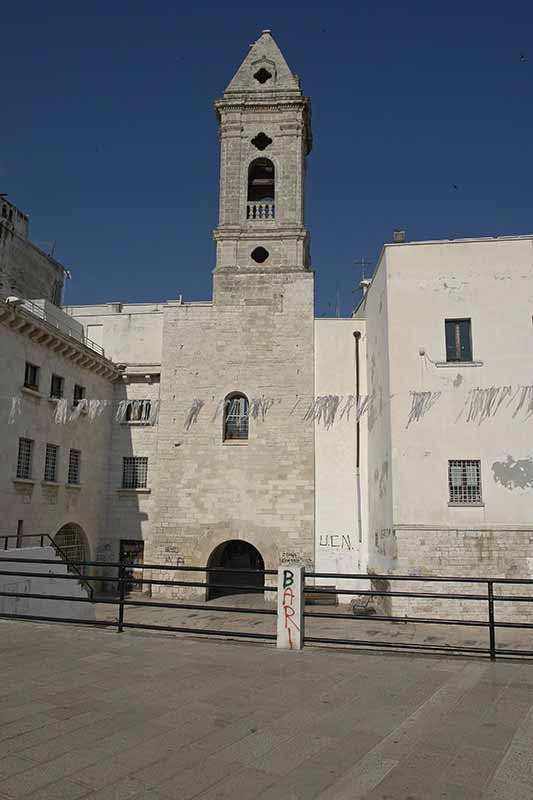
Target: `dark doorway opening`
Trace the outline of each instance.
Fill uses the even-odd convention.
[[[144,563],[144,540],[130,540],[120,539],[120,561],[127,565],[140,564]],[[133,592],[143,592],[144,586],[141,582],[144,576],[143,569],[139,567],[127,566],[125,570],[125,577],[133,581],[127,583],[125,589],[127,595]]]
[[[264,570],[264,562],[260,553],[253,545],[241,540],[230,540],[218,546],[212,553],[208,561],[208,567],[213,568],[217,567],[234,570],[242,570],[242,573],[236,572],[208,572],[208,579],[207,600],[239,593],[264,592],[264,573],[254,573],[253,570]],[[240,587],[249,586],[254,587],[251,591]]]

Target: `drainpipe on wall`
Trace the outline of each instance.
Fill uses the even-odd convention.
[[[357,519],[359,543],[362,544],[362,526],[361,503],[360,457],[360,422],[358,413],[360,405],[360,368],[359,347],[361,335],[360,331],[354,331],[353,334],[355,342],[355,369],[356,391],[356,453],[355,462],[356,484],[357,508]],[[359,562],[361,557],[361,552],[359,548]]]

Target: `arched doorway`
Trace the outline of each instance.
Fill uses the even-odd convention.
[[[263,592],[264,586],[264,574],[252,572],[256,570],[264,570],[264,562],[260,553],[253,545],[241,540],[229,540],[219,545],[212,553],[207,563],[208,569],[217,567],[235,570],[242,570],[241,574],[237,572],[230,573],[218,572],[207,573],[208,579],[207,600],[228,595],[251,592],[239,586],[254,586],[254,591]],[[238,587],[232,589],[227,585]]]
[[[53,537],[59,556],[68,564],[73,563],[72,571],[86,574],[88,568],[81,566],[77,566],[75,562],[85,561],[89,560],[89,550],[85,534],[81,526],[74,523],[68,523],[61,528]]]

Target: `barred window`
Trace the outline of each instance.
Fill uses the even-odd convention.
[[[82,385],[75,384],[74,388],[73,397],[73,404],[75,408],[79,403],[79,401],[85,398],[85,394],[86,392],[85,387],[81,386]]]
[[[454,504],[478,504],[482,502],[481,487],[480,460],[449,460],[448,477],[450,503]]]
[[[76,485],[80,483],[81,461],[81,451],[75,449],[71,449],[69,455],[69,462],[67,482],[72,485]]]
[[[147,488],[147,479],[148,457],[123,457],[123,469],[122,488],[134,489],[135,488]]]
[[[22,479],[31,479],[32,473],[32,458],[34,441],[26,438],[20,438],[19,441],[18,457],[17,462],[17,478]]]
[[[52,374],[51,381],[50,398],[60,399],[63,397],[64,383],[64,378],[56,374]]]
[[[446,357],[447,362],[462,362],[460,361],[472,362],[471,319],[455,319],[445,321]]]
[[[59,456],[59,447],[56,445],[47,443],[46,448],[44,476],[44,481],[56,482],[57,478],[57,471]]]
[[[138,400],[130,400],[126,406],[125,421],[136,421],[149,422],[151,411],[151,401],[148,399],[142,399]]]
[[[29,362],[26,362],[25,369],[24,386],[35,391],[38,391],[39,377],[39,367]]]
[[[249,428],[249,405],[248,400],[245,395],[234,393],[226,397],[224,405],[224,441],[239,440],[247,440]]]

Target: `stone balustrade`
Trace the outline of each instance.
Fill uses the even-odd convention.
[[[271,202],[247,202],[247,220],[275,220],[275,203]]]

